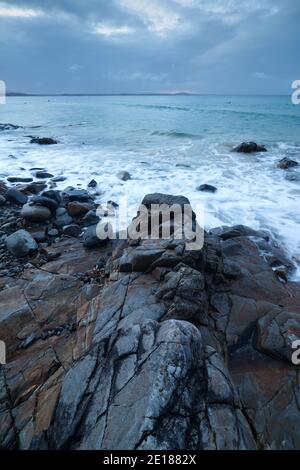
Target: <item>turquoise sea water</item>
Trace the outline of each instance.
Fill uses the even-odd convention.
[[[0,131],[0,177],[27,175],[32,167],[44,167],[56,176],[64,174],[68,181],[59,184],[59,188],[80,184],[84,187],[93,177],[98,183],[99,199],[104,201],[126,195],[131,208],[129,216],[134,215],[136,208],[145,194],[158,191],[186,195],[196,207],[201,202],[204,207],[205,225],[210,227],[243,223],[252,227],[270,230],[299,266],[300,262],[300,168],[284,171],[277,168],[278,161],[287,155],[300,163],[300,106],[293,105],[290,97],[188,96],[143,96],[137,97],[24,97],[8,98],[6,105],[0,106],[0,123],[8,123],[23,126],[16,130]],[[268,147],[269,153],[255,155],[244,155],[231,152],[232,147],[246,140],[253,140]],[[61,143],[57,146],[41,147],[29,143],[31,135],[55,137]],[[204,183],[214,184],[219,191],[214,195],[197,192],[196,187]],[[115,176],[121,169],[131,172],[132,180],[124,183]]]

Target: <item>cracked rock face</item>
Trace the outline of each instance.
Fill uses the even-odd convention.
[[[238,226],[231,229],[224,227],[206,234],[204,248],[193,252],[187,251],[184,242],[173,240],[121,242],[87,250],[76,239],[61,243],[61,257],[38,268],[29,267],[18,279],[3,278],[0,285],[0,318],[1,338],[7,342],[7,365],[0,366],[0,447],[8,449],[155,449],[159,450],[244,449],[300,449],[300,393],[299,368],[291,363],[291,342],[300,335],[300,286],[292,283],[281,284],[271,266],[279,252],[272,252],[272,245],[265,233]],[[260,243],[268,244],[272,257],[263,257],[259,249]],[[161,199],[163,195],[150,195],[144,200],[149,204]],[[86,276],[101,264],[101,276]],[[171,195],[162,199],[172,202]]]

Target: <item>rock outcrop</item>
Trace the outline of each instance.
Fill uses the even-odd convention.
[[[0,332],[7,345],[7,364],[0,367],[0,446],[9,449],[154,449],[158,450],[237,449],[300,449],[300,394],[299,367],[292,364],[292,340],[300,335],[300,288],[297,283],[281,283],[273,268],[279,253],[264,257],[260,248],[272,250],[272,243],[266,233],[239,226],[231,228],[224,227],[206,234],[203,250],[189,252],[183,240],[108,241],[97,248],[86,250],[77,239],[63,239],[54,246],[62,255],[38,268],[29,267],[17,278],[2,278],[0,282]],[[174,197],[161,195],[148,195],[143,201],[147,207],[162,200],[174,204]],[[188,199],[177,197],[177,204],[186,204]]]

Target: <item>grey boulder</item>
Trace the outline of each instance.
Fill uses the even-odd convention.
[[[24,257],[31,253],[35,252],[38,248],[37,244],[33,237],[25,230],[20,230],[10,235],[6,240],[6,244],[8,251],[18,258]]]

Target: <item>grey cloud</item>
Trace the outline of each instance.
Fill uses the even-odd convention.
[[[297,79],[297,46],[299,35],[300,6],[298,0],[251,0],[133,0],[18,0],[9,0],[8,7],[29,8],[43,10],[46,15],[34,18],[0,17],[1,73],[0,79],[5,79],[10,90],[41,92],[129,92],[176,90],[180,89],[208,93],[288,93],[291,80]]]

